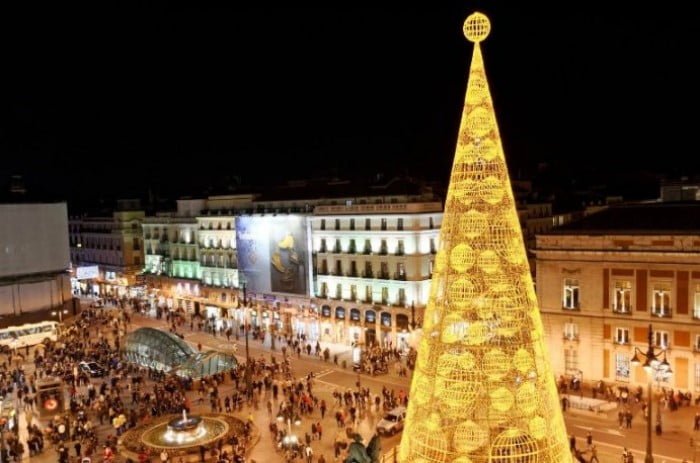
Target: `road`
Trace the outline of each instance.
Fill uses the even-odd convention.
[[[637,412],[631,429],[619,429],[615,415],[605,418],[590,416],[583,416],[567,410],[564,417],[568,433],[577,436],[577,447],[584,448],[586,433],[591,431],[601,462],[609,462],[619,463],[623,448],[628,447],[635,456],[635,461],[643,461],[646,442],[646,421]],[[296,375],[300,377],[310,372],[317,372],[316,389],[323,396],[336,390],[353,389],[359,376],[351,370],[302,354],[301,357],[293,356],[293,367]],[[692,451],[689,444],[690,436],[689,431],[674,420],[665,420],[663,437],[653,436],[654,453],[657,462],[680,463],[685,458],[692,462]],[[245,360],[245,342],[243,338],[236,341],[232,338],[230,343],[224,338],[213,338],[209,334],[198,332],[185,333],[185,339],[194,345],[201,342],[203,346],[232,352],[243,361]],[[392,374],[372,377],[360,374],[360,381],[363,387],[369,387],[373,393],[378,393],[384,387],[408,391],[410,379]],[[274,355],[281,359],[281,351],[270,352],[269,346],[262,346],[260,341],[249,340],[249,349],[251,357],[267,356]],[[383,439],[382,446],[386,450],[399,443],[400,435]],[[143,325],[164,328],[165,322],[150,319],[142,319],[139,323]],[[363,429],[367,440],[372,433],[368,427]],[[238,344],[237,350],[230,346]],[[664,411],[665,416],[672,412]]]

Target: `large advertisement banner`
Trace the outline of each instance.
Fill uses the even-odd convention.
[[[239,272],[245,278],[247,290],[255,292],[276,292],[308,295],[308,275],[310,263],[306,217],[290,215],[291,216],[245,216],[236,218],[236,240]]]

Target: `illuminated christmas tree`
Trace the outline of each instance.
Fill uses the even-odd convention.
[[[405,427],[399,453],[399,462],[407,463],[569,463],[571,457],[555,384],[546,349],[542,325],[484,66],[480,46],[490,31],[490,22],[484,14],[474,13],[464,23],[464,34],[474,45],[468,84],[440,235],[440,246],[436,256],[430,292],[412,385]]]

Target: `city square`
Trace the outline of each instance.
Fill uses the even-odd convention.
[[[370,160],[383,154],[381,136],[350,142],[316,111],[302,112],[287,124],[301,135],[294,139],[282,127],[273,140],[300,144],[285,153],[270,150],[256,131],[270,122],[267,105],[239,98],[266,121],[257,126],[251,112],[228,116],[208,105],[214,117],[232,117],[249,146],[204,149],[195,139],[214,129],[193,118],[178,129],[164,122],[160,141],[183,157],[230,160],[234,153],[258,152],[219,172],[162,165],[160,156],[127,147],[123,158],[142,163],[152,181],[106,171],[73,183],[92,158],[53,179],[45,168],[30,170],[33,156],[17,157],[8,166],[0,212],[0,462],[237,462],[451,463],[696,462],[700,441],[700,183],[692,160],[665,173],[644,171],[617,176],[616,168],[636,158],[622,152],[602,170],[603,160],[553,160],[564,130],[551,130],[550,146],[515,133],[537,131],[538,120],[561,125],[543,107],[560,104],[555,95],[533,111],[533,120],[517,123],[518,108],[500,102],[516,84],[503,79],[525,56],[503,46],[525,30],[536,51],[546,50],[548,16],[582,29],[589,23],[562,13],[502,6],[475,12],[461,7],[459,50],[472,58],[450,67],[464,82],[446,86],[452,98],[458,93],[463,112],[450,114],[450,154],[441,147],[447,134],[410,133],[410,145],[433,142],[441,160],[425,169],[425,154],[405,156],[392,167],[341,177],[342,156],[329,156],[329,150],[351,148],[356,141]],[[189,24],[217,37],[228,29],[215,27],[228,18],[245,18],[230,33],[259,32],[258,24],[272,22],[284,32],[295,17],[311,32],[331,14],[325,9],[171,9],[147,11],[177,42],[186,36],[175,24]],[[82,118],[67,108],[40,99],[48,112],[67,118],[48,125],[52,137],[9,130],[9,151],[33,141],[52,162],[86,147],[157,143],[157,136],[137,128],[108,144],[98,132],[77,140],[68,126]],[[655,18],[593,14],[599,27],[621,35]],[[402,11],[406,21],[434,23],[435,33],[455,22],[456,10]],[[321,83],[308,88],[309,103],[325,105]],[[327,125],[326,143],[308,130],[311,119]],[[594,110],[579,119],[608,125],[610,116]],[[289,44],[333,45],[294,33]],[[345,9],[344,13],[372,28],[364,9]],[[509,25],[520,14],[528,15],[540,28]],[[11,128],[40,116],[16,110]],[[389,37],[377,32],[359,42],[370,48]],[[633,110],[620,132],[639,133]],[[638,64],[630,60],[615,67],[619,79]],[[521,154],[541,148],[545,160],[536,163]],[[653,43],[675,54],[682,40]],[[534,86],[541,80],[530,68],[522,79]],[[682,37],[685,18],[666,26]],[[578,72],[555,60],[551,72]],[[635,148],[654,153],[654,136]],[[159,43],[145,20],[145,43]],[[195,91],[184,93],[199,105],[209,100]],[[325,160],[337,165],[319,173],[310,172]],[[427,105],[420,110],[439,114],[448,108]],[[426,71],[418,80],[444,77]],[[572,150],[588,150],[589,139]],[[263,37],[251,50],[269,45]],[[376,8],[377,17],[395,12]],[[165,69],[154,61],[151,73]]]

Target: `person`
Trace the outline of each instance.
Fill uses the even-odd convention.
[[[313,451],[310,445],[307,445],[305,449],[305,454],[307,462],[308,463],[312,463],[313,453]]]
[[[594,445],[592,445],[590,449],[591,453],[591,456],[589,460],[589,463],[599,463],[599,461],[597,455],[597,447]]]
[[[318,463],[326,463],[326,462],[325,458],[323,454],[321,454],[318,459],[317,462]]]
[[[164,448],[160,454],[160,459],[162,463],[168,462],[169,458],[169,454],[168,453]]]
[[[587,433],[586,439],[587,445],[590,448],[592,446],[593,440],[592,434],[590,430]]]

